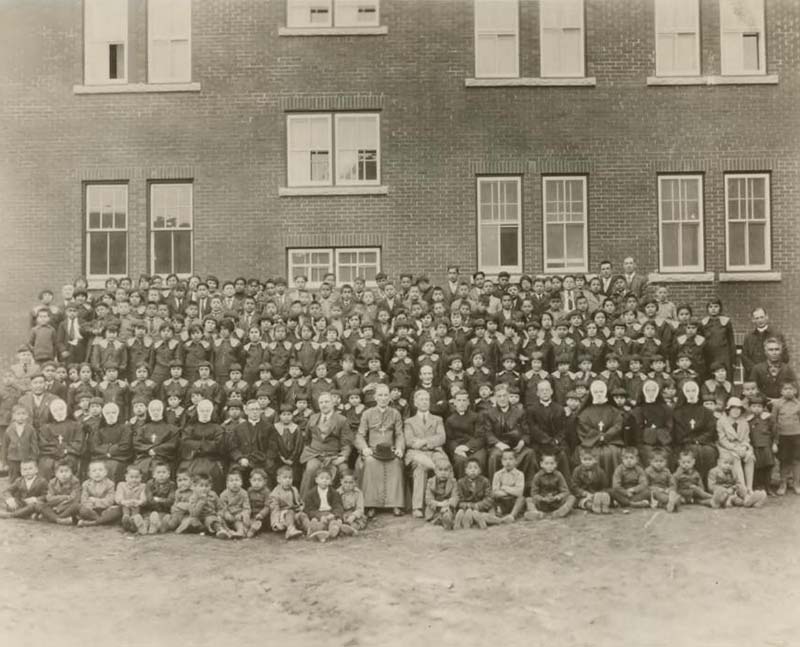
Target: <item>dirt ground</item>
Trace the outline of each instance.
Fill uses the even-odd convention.
[[[111,646],[256,645],[396,646],[437,645],[615,646],[792,647],[800,645],[800,496],[771,499],[764,509],[717,511],[687,507],[674,515],[646,510],[600,518],[581,512],[561,521],[522,522],[509,526],[449,533],[408,518],[381,517],[359,537],[321,544],[264,536],[249,541],[227,542],[200,536],[131,537],[111,528],[74,529],[13,520],[0,522],[0,644],[19,646],[107,644]]]

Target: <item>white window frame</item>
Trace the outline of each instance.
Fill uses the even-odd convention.
[[[740,1],[740,0],[720,0],[719,6],[720,12],[720,50],[721,72],[722,76],[767,75],[765,24],[765,9],[763,0],[741,0],[746,3],[758,4],[758,14],[759,24],[753,29],[748,29],[743,32],[741,28],[725,25],[725,5]],[[736,62],[731,59],[732,53],[725,48],[726,33],[737,34],[743,38],[745,34],[757,33],[759,41],[758,46],[759,70],[743,70],[742,61]]]
[[[543,15],[548,9],[560,8],[560,6],[565,0],[540,0],[539,7],[540,68],[540,76],[543,78],[581,78],[585,77],[585,40],[586,36],[585,21],[585,8],[583,0],[568,0],[570,2],[574,2],[580,5],[579,9],[580,21],[580,51],[579,56],[580,66],[580,70],[576,72],[569,72],[546,70],[544,63],[546,59],[544,48],[545,39],[544,34],[546,30]],[[559,29],[563,34],[564,28]]]
[[[127,183],[102,183],[86,183],[85,188],[85,209],[83,226],[85,238],[85,270],[87,279],[92,285],[113,277],[120,278],[128,275],[129,259],[128,249],[129,245],[129,196]],[[124,273],[109,273],[95,274],[91,273],[91,233],[118,233],[125,232],[126,261]],[[90,192],[94,187],[103,188],[124,189],[125,217],[125,228],[121,229],[113,227],[102,227],[102,214],[100,227],[90,228],[89,224],[90,204]],[[107,241],[107,262],[110,257]]]
[[[129,34],[128,15],[129,9],[128,0],[84,0],[83,13],[84,83],[88,85],[123,85],[128,83]],[[121,23],[118,27],[121,33],[121,38],[110,39],[94,33],[93,16],[94,8],[106,2],[108,7],[112,2],[118,3],[121,14]],[[108,78],[109,53],[108,48],[114,44],[121,44],[123,48],[122,77],[113,79]],[[94,56],[102,56],[103,60],[96,63],[105,69],[105,75],[101,77],[95,77],[90,71],[94,66],[92,62]]]
[[[148,83],[184,83],[191,82],[192,72],[192,17],[191,0],[148,0],[147,13],[148,71]],[[174,55],[173,50],[175,43],[181,43],[186,42],[188,49],[188,68],[183,75],[172,73]],[[166,41],[169,51],[167,59],[170,69],[165,73],[162,65],[156,65],[164,61],[158,61],[154,54],[155,48],[155,42]],[[188,11],[188,33],[181,33],[176,30],[175,14],[180,11]],[[167,10],[171,12],[169,17],[171,24],[167,26],[156,24],[157,12],[154,5],[161,5],[161,11]],[[159,27],[169,31],[169,36],[165,38],[155,38]]]
[[[322,30],[341,27],[346,28],[369,27],[376,27],[380,25],[380,0],[286,0],[286,24],[289,29],[318,29]],[[326,8],[328,12],[328,21],[324,23],[300,22],[292,20],[292,5],[306,8],[310,13],[311,7]],[[356,6],[356,16],[359,6],[374,7],[374,19],[368,22],[349,21],[343,22],[339,19],[339,15],[343,13],[342,8],[348,6]]]
[[[376,254],[376,273],[381,272],[381,251],[380,247],[351,247],[347,248],[334,248],[334,261],[336,280],[337,285],[341,285],[345,283],[340,276],[340,261],[339,256],[343,253],[352,253],[367,252]],[[365,280],[366,286],[374,287],[377,283],[373,280],[369,281]]]
[[[475,75],[476,78],[519,78],[519,60],[520,56],[519,49],[520,45],[519,24],[519,4],[518,0],[474,0],[474,12],[473,16],[474,28],[474,35]],[[515,41],[515,66],[513,72],[505,73],[481,74],[479,71],[478,40],[481,35],[507,36],[513,34]],[[504,2],[509,4],[513,4],[516,8],[516,24],[514,30],[508,29],[499,31],[494,29],[483,29],[479,28],[477,19],[479,3],[487,1],[496,2]]]
[[[703,273],[705,268],[704,229],[704,178],[702,174],[661,174],[657,176],[658,226],[659,254],[659,264],[660,272],[667,273]],[[662,205],[662,180],[695,180],[699,183],[698,190],[699,201],[698,244],[698,264],[690,266],[686,265],[672,266],[664,265],[664,242],[662,232],[663,222]]]
[[[289,283],[293,282],[295,276],[304,275],[308,277],[307,287],[311,289],[318,289],[321,285],[321,281],[312,281],[307,266],[297,269],[292,263],[292,253],[327,253],[329,260],[326,273],[332,273],[336,276],[336,285],[342,285],[343,283],[340,278],[338,257],[340,253],[365,252],[372,252],[376,253],[377,263],[377,272],[381,272],[381,262],[382,260],[380,247],[335,247],[307,248],[291,247],[286,249],[287,255],[287,275]],[[365,284],[369,287],[375,287],[376,281],[366,281]]]
[[[578,272],[584,273],[588,271],[588,175],[548,175],[542,177],[542,218],[543,236],[542,265],[544,274],[560,274]],[[582,180],[583,220],[583,245],[582,256],[583,262],[581,266],[567,266],[568,259],[566,255],[566,239],[564,245],[565,254],[563,267],[548,267],[548,257],[547,253],[548,245],[548,225],[559,224],[564,226],[565,233],[567,224],[577,224],[571,221],[547,222],[546,187],[548,182],[562,182]]]
[[[300,113],[287,115],[287,187],[368,186],[379,186],[381,182],[381,139],[380,114],[375,112],[340,112],[336,113]],[[352,118],[374,118],[376,131],[376,176],[375,180],[343,179],[339,178],[340,151],[339,147],[339,126],[343,119]],[[292,177],[291,162],[293,150],[302,151],[306,149],[293,149],[292,132],[292,122],[316,120],[325,120],[328,131],[327,145],[329,166],[329,173],[328,180],[322,181],[315,181],[309,180],[301,181]],[[309,161],[309,176],[310,174],[310,158]]]
[[[692,6],[694,11],[694,32],[688,32],[680,30],[668,31],[659,25],[659,5],[662,11],[673,8],[675,0],[654,0],[655,15],[654,16],[656,76],[662,77],[681,76],[699,76],[701,68],[700,59],[701,54],[700,43],[699,0],[679,0],[688,6]],[[687,70],[665,69],[663,58],[659,56],[659,37],[663,35],[673,35],[673,56],[676,50],[677,36],[688,33],[694,33],[695,64],[694,68]]]
[[[522,270],[522,240],[523,232],[522,217],[521,176],[477,176],[476,181],[476,209],[478,269],[486,274],[496,274],[503,270],[513,274],[520,274]],[[482,258],[481,213],[481,183],[500,182],[504,181],[515,181],[517,190],[517,202],[518,208],[516,225],[518,230],[517,241],[517,255],[518,263],[514,265],[500,265],[494,266],[485,264]],[[516,223],[509,221],[498,222],[498,227],[502,225],[509,226]]]
[[[155,267],[155,232],[189,232],[190,242],[190,266],[188,272],[174,272],[175,266],[175,254],[174,237],[171,235],[171,264],[170,273],[174,273],[183,278],[187,278],[192,275],[194,268],[194,215],[193,211],[194,203],[194,187],[193,182],[150,182],[150,194],[148,219],[150,243],[150,268],[151,274],[157,274]],[[154,222],[154,208],[155,203],[154,194],[157,187],[172,187],[175,186],[189,186],[190,190],[189,194],[190,228],[174,227],[155,227]]]
[[[332,160],[334,166],[332,176],[335,184],[341,186],[380,185],[381,177],[381,156],[380,117],[379,113],[335,113],[335,117],[334,121],[335,127],[334,143],[335,151],[334,160]],[[372,180],[346,180],[339,177],[341,150],[339,146],[340,142],[340,123],[344,120],[357,118],[358,119],[369,118],[374,118],[376,133],[376,179]]]
[[[769,173],[727,173],[724,177],[725,221],[726,267],[727,271],[770,271],[772,266],[771,251],[771,191],[770,182],[771,178]],[[748,180],[755,179],[763,180],[765,184],[765,231],[764,235],[765,249],[765,264],[757,264],[735,265],[731,264],[730,227],[731,222],[729,210],[729,180]],[[749,227],[745,227],[746,254],[750,248],[747,244],[749,238]],[[750,219],[745,219],[744,223],[749,223]]]
[[[333,148],[333,125],[332,114],[328,113],[303,113],[301,114],[293,114],[287,115],[287,186],[291,187],[312,186],[329,186],[333,185],[335,172],[334,163],[335,152]],[[310,179],[310,159],[308,160],[309,166],[308,180],[301,182],[293,180],[291,172],[291,160],[293,148],[292,133],[291,123],[299,121],[307,121],[311,122],[313,120],[324,120],[327,124],[328,133],[327,144],[329,168],[328,180],[314,181]]]

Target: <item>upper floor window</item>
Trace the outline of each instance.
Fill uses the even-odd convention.
[[[368,286],[375,285],[375,278],[381,267],[380,248],[368,248],[292,248],[287,250],[288,262],[288,275],[292,281],[297,276],[305,276],[308,282],[306,286],[315,289],[320,286],[326,274],[335,273],[337,285],[346,284],[352,284],[357,277],[363,278]]]
[[[380,141],[379,115],[372,113],[352,113],[291,115],[287,116],[287,167],[288,186],[371,185],[378,185],[380,181]]]
[[[727,269],[732,271],[741,270],[747,271],[771,269],[770,215],[770,192],[769,175],[765,173],[755,174],[726,174],[725,179],[726,232]]]
[[[379,22],[379,0],[287,0],[287,26],[296,28],[355,27],[364,27],[377,26]]]
[[[86,210],[85,218],[86,252],[86,273],[89,278],[102,279],[111,276],[122,276],[127,274],[127,242],[128,188],[126,184],[88,184],[86,188],[85,196]]]
[[[477,181],[478,253],[478,268],[485,272],[494,273],[504,270],[513,273],[520,273],[522,269],[521,228],[521,179],[517,177],[479,177]]]
[[[518,0],[475,0],[474,12],[475,28],[475,77],[491,78],[496,77],[519,77],[519,11]]]
[[[585,68],[584,53],[584,13],[583,0],[540,0],[540,27],[541,77],[583,77]]]
[[[123,84],[127,82],[128,6],[127,0],[85,0],[84,7],[84,75],[86,84]]]
[[[720,0],[721,48],[721,70],[723,75],[739,75],[766,74],[766,57],[764,19],[764,0]]]
[[[148,0],[148,80],[153,83],[191,82],[191,0]]]
[[[658,178],[660,265],[661,271],[685,272],[702,272],[704,267],[703,196],[703,183],[701,175],[665,175]]]
[[[700,75],[699,0],[655,0],[656,74],[660,76],[691,76]]]

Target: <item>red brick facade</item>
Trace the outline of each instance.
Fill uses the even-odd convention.
[[[472,272],[477,266],[476,175],[496,174],[521,176],[523,271],[542,272],[542,174],[588,175],[588,264],[591,272],[607,257],[619,268],[624,255],[634,255],[644,271],[659,271],[657,174],[692,172],[704,175],[705,266],[710,282],[670,284],[673,300],[701,305],[711,294],[720,294],[740,331],[747,329],[749,308],[762,303],[798,349],[800,208],[800,7],[794,0],[766,0],[766,54],[768,74],[779,77],[776,84],[652,87],[645,80],[655,73],[653,0],[585,0],[586,76],[597,80],[589,87],[464,87],[474,73],[473,2],[465,0],[382,0],[380,21],[388,33],[368,36],[280,36],[287,9],[281,0],[195,0],[192,19],[192,81],[201,84],[200,92],[80,94],[73,90],[83,79],[82,1],[34,3],[18,1],[0,9],[0,140],[3,150],[0,172],[0,275],[2,352],[12,351],[25,332],[27,310],[41,286],[57,287],[85,271],[84,184],[91,181],[116,180],[128,183],[128,270],[133,277],[148,270],[148,181],[167,178],[194,181],[194,271],[226,277],[284,275],[287,267],[286,247],[380,246],[383,269],[393,276],[406,269],[443,279],[447,262]],[[380,112],[382,195],[279,197],[278,188],[286,185],[286,114],[292,110],[367,109]],[[771,173],[772,271],[780,273],[780,281],[718,283],[725,266],[724,173],[734,170]],[[129,0],[128,80],[146,82],[146,0]],[[538,0],[520,0],[520,76],[539,76]],[[701,75],[720,75],[719,0],[701,0]]]

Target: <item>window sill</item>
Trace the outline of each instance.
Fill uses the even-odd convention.
[[[550,78],[530,77],[513,77],[511,78],[469,78],[465,79],[465,87],[592,87],[596,86],[596,77],[577,77],[573,78],[569,77]]]
[[[278,191],[278,195],[282,197],[301,196],[342,196],[365,195],[384,195],[388,194],[388,186],[384,185],[375,185],[371,186],[335,186],[313,187],[279,187]]]
[[[87,277],[87,285],[88,289],[93,290],[101,290],[105,289],[106,281],[110,278],[114,278],[118,280],[126,276],[127,275],[122,274],[118,275],[110,275],[98,277]]]
[[[137,83],[117,85],[73,85],[73,94],[122,94],[145,93],[186,92],[201,92],[201,85],[198,81],[189,83]]]
[[[278,35],[283,37],[288,36],[360,36],[383,35],[388,34],[388,28],[385,26],[373,26],[369,27],[320,27],[316,28],[290,27],[281,27],[278,31]]]
[[[659,77],[655,76],[647,77],[646,82],[648,86],[694,86],[733,85],[773,85],[778,84],[779,79],[778,75],[753,75],[731,76],[713,75],[711,76],[689,76]]]
[[[648,275],[648,282],[653,283],[702,283],[714,281],[714,272],[698,272],[694,273],[686,272],[669,272],[663,273],[657,272],[653,272]]]
[[[781,272],[764,271],[760,272],[756,271],[742,271],[738,272],[719,272],[719,282],[780,282],[782,278]]]

